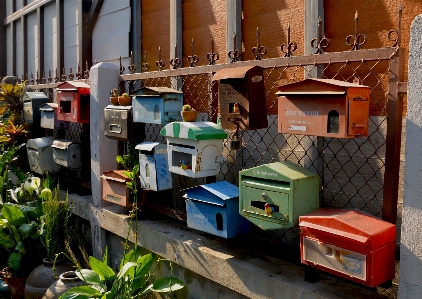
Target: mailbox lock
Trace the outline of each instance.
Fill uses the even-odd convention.
[[[266,200],[267,198],[267,194],[266,193],[262,193],[262,199]]]

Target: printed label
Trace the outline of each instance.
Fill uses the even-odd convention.
[[[277,177],[277,173],[262,171],[261,171],[257,169],[253,169],[253,174],[256,175],[262,175],[272,177]]]
[[[304,131],[305,133],[306,129],[306,126],[300,126],[290,125],[288,129],[291,130],[300,131]]]
[[[311,111],[293,110],[285,110],[285,116],[318,116],[319,114],[319,112],[317,111]]]
[[[258,82],[262,81],[263,77],[262,79],[262,76],[255,76],[251,78],[251,81],[255,83]]]

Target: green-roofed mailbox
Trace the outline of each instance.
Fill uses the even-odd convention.
[[[299,216],[318,209],[320,205],[319,194],[319,177],[314,173],[296,164],[288,161],[267,164],[245,170],[239,173],[239,213],[250,221],[264,230],[268,230],[288,228],[298,225]]]
[[[167,137],[168,152],[169,170],[175,173],[194,178],[212,176],[218,174],[220,170],[220,163],[224,161],[222,154],[223,140],[227,137],[227,133],[219,126],[211,122],[174,122],[167,125],[161,129],[160,134]]]

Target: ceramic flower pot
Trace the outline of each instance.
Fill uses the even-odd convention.
[[[188,122],[192,122],[196,121],[197,115],[197,111],[194,109],[189,110],[191,111],[181,111],[181,114],[183,121]]]
[[[76,276],[75,271],[67,271],[69,272],[65,272],[60,275],[58,280],[51,285],[46,291],[42,298],[43,299],[57,299],[63,294],[73,287],[85,285],[85,283]]]
[[[13,276],[6,276],[2,279],[7,283],[10,294],[9,298],[16,299],[23,299],[25,298],[24,293],[26,278],[22,278]]]
[[[118,100],[119,105],[123,106],[127,106],[131,105],[131,100],[132,100],[130,96],[126,97],[120,96],[119,95]]]
[[[118,97],[110,97],[110,101],[112,105],[119,105],[119,102]]]

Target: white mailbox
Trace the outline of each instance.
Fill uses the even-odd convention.
[[[52,129],[68,129],[69,127],[69,122],[61,120],[58,120],[57,116],[58,112],[58,104],[56,103],[45,103],[39,107],[39,109],[41,113],[41,122],[40,126],[43,128]]]
[[[59,165],[69,168],[76,169],[81,167],[81,148],[79,143],[75,143],[71,141],[63,139],[58,139],[60,140],[55,140],[51,146],[53,150],[53,158],[55,162]]]
[[[156,142],[144,142],[134,147],[139,150],[140,178],[141,187],[144,189],[149,189],[155,191],[159,191],[164,190],[173,189],[171,172],[169,171],[168,160],[167,145]]]
[[[170,171],[182,175],[194,178],[211,176],[219,174],[220,169],[220,163],[225,160],[222,156],[223,140],[227,138],[227,134],[221,127],[214,123],[210,122],[174,122],[167,125],[161,129],[160,134],[167,137],[169,167]]]
[[[26,144],[27,151],[30,168],[31,171],[41,174],[45,174],[46,172],[53,173],[59,171],[60,166],[55,163],[53,159],[53,155],[51,146],[54,142],[54,138],[50,136],[51,137],[46,137],[31,139],[28,140]]]

